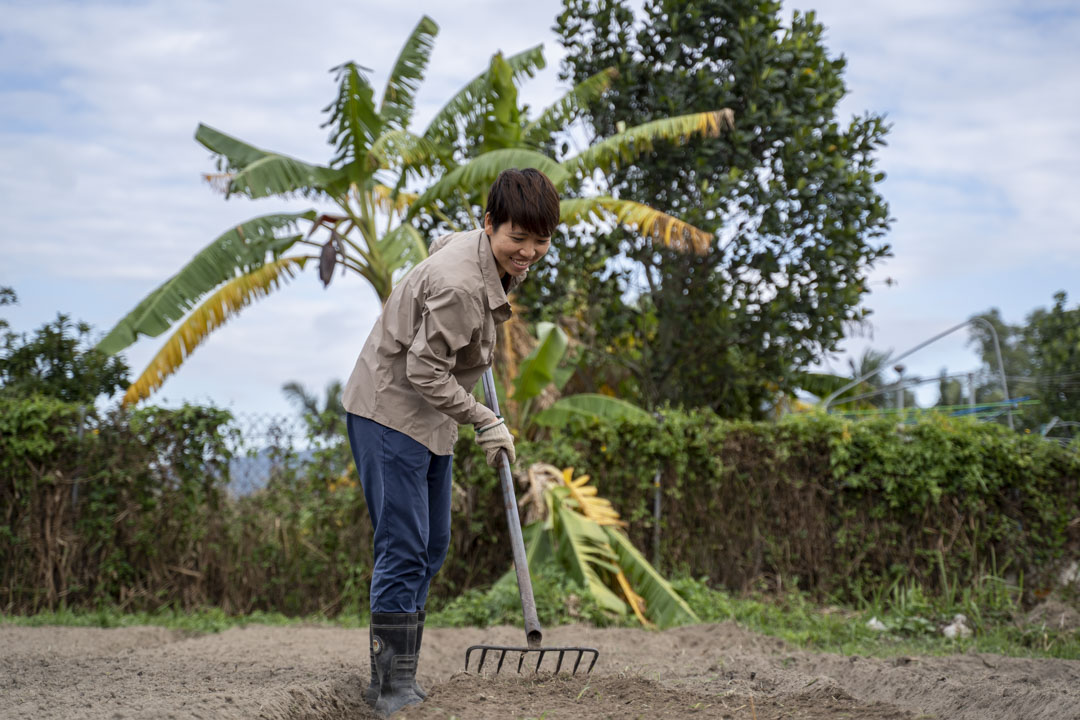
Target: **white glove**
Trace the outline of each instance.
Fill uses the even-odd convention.
[[[499,418],[495,422],[476,428],[476,441],[486,453],[487,461],[490,466],[496,467],[498,460],[498,449],[505,449],[511,464],[516,460],[516,456],[513,438],[503,419]]]

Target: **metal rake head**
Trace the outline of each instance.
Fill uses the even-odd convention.
[[[469,672],[470,658],[474,651],[479,651],[480,655],[476,668],[476,672],[481,673],[489,653],[498,653],[499,657],[494,674],[499,674],[508,653],[519,653],[516,672],[521,673],[525,661],[526,655],[532,653],[537,655],[536,664],[532,672],[539,672],[545,656],[553,655],[557,653],[558,657],[553,673],[558,674],[562,668],[566,654],[576,654],[571,674],[576,674],[586,654],[591,654],[592,658],[584,672],[589,674],[597,662],[598,656],[598,649],[583,647],[569,647],[535,648],[510,646],[474,645],[467,649],[466,654],[465,671]]]

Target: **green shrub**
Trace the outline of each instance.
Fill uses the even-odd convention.
[[[1080,516],[1080,454],[1034,436],[1013,433],[997,425],[931,416],[907,426],[888,421],[855,422],[824,415],[790,416],[778,423],[726,422],[709,413],[668,411],[660,424],[579,425],[549,441],[545,447],[522,448],[525,464],[542,454],[556,465],[572,464],[593,477],[600,490],[631,523],[630,536],[639,547],[649,548],[656,527],[652,515],[655,470],[661,470],[661,567],[708,577],[711,584],[735,590],[800,588],[818,596],[856,598],[869,588],[888,587],[897,579],[910,580],[936,593],[972,586],[989,573],[1026,578],[1030,588],[1046,585],[1051,568],[1064,554],[1069,543],[1080,549],[1080,528],[1071,521]]]
[[[522,609],[516,578],[510,574],[486,591],[471,589],[450,600],[429,615],[429,623],[436,626],[459,627],[487,627],[493,625],[520,625],[522,621]],[[538,618],[542,626],[583,622],[603,627],[613,620],[594,600],[575,583],[568,582],[558,567],[550,564],[532,570],[532,582]]]
[[[541,461],[587,473],[629,524],[628,535],[649,556],[655,531],[660,533],[660,570],[705,579],[710,586],[736,592],[804,593],[814,599],[873,605],[898,588],[915,587],[952,605],[989,605],[1001,617],[1013,610],[1017,587],[1030,591],[1045,588],[1056,563],[1080,549],[1080,452],[993,425],[930,417],[910,425],[813,415],[789,417],[778,423],[728,422],[708,412],[667,411],[662,422],[577,423],[544,439],[519,442],[517,468]],[[0,397],[0,610],[10,613],[47,609],[115,607],[135,611],[216,607],[227,613],[276,612],[292,615],[357,616],[367,611],[372,532],[346,438],[320,435],[313,460],[301,464],[299,452],[286,445],[274,449],[275,464],[266,487],[241,498],[228,494],[228,462],[238,442],[229,414],[213,408],[148,409],[99,415],[55,399]],[[481,594],[468,591],[492,586],[512,564],[501,491],[469,429],[463,427],[454,458],[455,491],[450,553],[431,590],[432,603],[454,624],[465,616],[492,623],[517,613],[516,593]],[[572,590],[540,577],[537,594],[553,602],[553,618]],[[660,471],[661,521],[653,520],[654,477]]]

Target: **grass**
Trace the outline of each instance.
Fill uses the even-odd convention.
[[[712,589],[700,580],[682,579],[673,583],[705,623],[732,621],[747,629],[783,639],[802,648],[853,655],[890,657],[904,655],[943,655],[966,652],[991,653],[1020,657],[1040,657],[1080,659],[1080,630],[1057,630],[1041,625],[1025,625],[1013,619],[1022,616],[1017,592],[1004,595],[995,587],[994,595],[975,593],[951,597],[929,597],[916,586],[898,586],[856,608],[814,604],[800,593],[789,593],[779,597],[762,594],[738,596]],[[971,637],[950,639],[940,632],[957,614],[964,614],[973,633]],[[866,623],[876,617],[886,630],[872,630]]]
[[[780,596],[761,593],[738,596],[708,587],[705,582],[684,577],[672,583],[704,622],[732,622],[753,631],[781,638],[801,648],[853,655],[888,657],[906,655],[943,655],[968,652],[991,653],[1011,656],[1080,659],[1080,630],[1065,631],[1017,622],[1014,618],[1021,617],[1018,589],[993,581],[983,587],[932,598],[916,586],[895,584],[854,607],[815,604],[797,591]],[[317,625],[348,628],[367,627],[367,616],[319,616],[289,617],[281,614],[259,612],[236,616],[212,608],[183,612],[172,610],[129,613],[107,608],[94,611],[64,609],[27,616],[0,616],[0,623],[29,627],[49,625],[112,627],[154,625],[196,633],[209,633],[250,625]],[[455,627],[521,623],[516,585],[502,582],[487,592],[473,590],[440,605],[433,600],[428,618],[430,626]],[[538,573],[533,582],[542,624],[549,626],[571,622],[633,626],[633,620],[607,618],[578,588],[565,589],[553,576]],[[973,636],[950,640],[939,632],[959,612],[967,616]],[[873,616],[886,628],[877,632],[866,625]]]
[[[252,625],[322,625],[330,627],[368,627],[367,616],[330,618],[323,616],[290,617],[279,613],[255,612],[244,615],[230,615],[217,608],[204,608],[187,611],[166,609],[150,612],[124,612],[112,607],[95,610],[74,610],[63,608],[58,610],[20,616],[0,616],[0,624],[28,627],[53,626],[92,627],[114,628],[152,625],[195,633],[215,633],[231,628]]]

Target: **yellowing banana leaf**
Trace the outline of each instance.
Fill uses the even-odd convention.
[[[418,198],[417,194],[390,188],[381,184],[372,184],[372,197],[380,211],[388,215],[392,213],[400,215]]]
[[[617,222],[637,229],[640,233],[663,245],[684,252],[692,252],[702,256],[708,251],[714,239],[713,235],[675,217],[644,204],[605,196],[564,199],[560,205],[560,219],[569,225],[588,220],[603,220],[612,215]]]
[[[606,536],[610,547],[614,549],[618,564],[636,593],[643,597],[645,605],[644,612],[648,619],[661,628],[682,624],[697,623],[701,621],[686,602],[633,545],[623,530],[615,526],[603,526],[602,530]]]
[[[734,116],[731,110],[723,109],[660,119],[629,128],[592,145],[576,155],[565,160],[561,164],[566,173],[572,176],[580,175],[587,176],[597,169],[606,170],[611,167],[623,167],[645,152],[651,151],[654,141],[662,139],[682,143],[695,136],[716,137],[724,130],[734,128]]]
[[[167,330],[193,307],[203,295],[240,273],[246,274],[263,265],[268,256],[278,256],[302,237],[298,234],[283,234],[295,230],[300,219],[314,219],[314,211],[293,214],[275,214],[255,218],[226,231],[197,254],[178,272],[153,291],[113,327],[98,344],[98,349],[107,354],[114,354],[134,343],[139,335],[156,336]]]
[[[166,378],[175,372],[196,347],[203,342],[210,333],[257,298],[267,295],[285,279],[292,277],[296,269],[304,266],[307,258],[286,257],[276,260],[242,276],[232,279],[211,295],[183,321],[141,374],[128,389],[122,401],[123,405],[130,405],[148,397],[163,384]]]
[[[621,615],[627,613],[628,605],[608,587],[598,574],[600,570],[613,574],[618,572],[617,557],[608,544],[606,535],[600,526],[561,504],[556,504],[555,511],[557,519],[555,524],[556,532],[555,539],[558,546],[556,552],[573,579],[586,587],[601,607]]]

